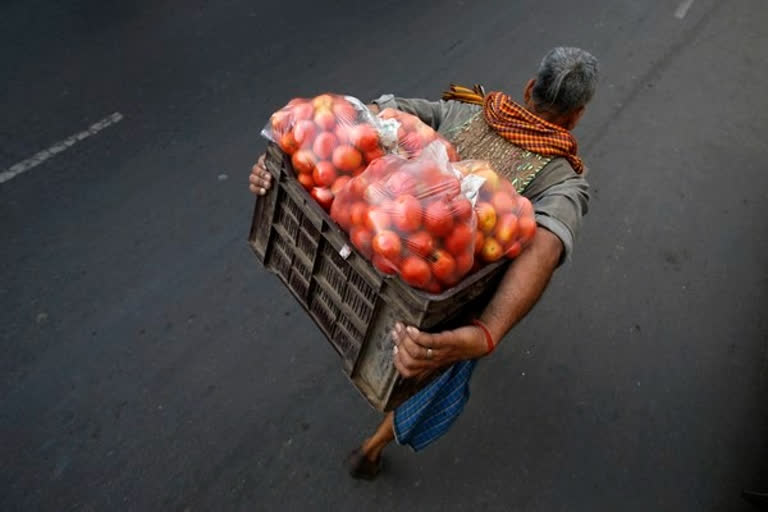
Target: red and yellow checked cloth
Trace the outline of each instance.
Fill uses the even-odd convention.
[[[501,92],[491,92],[485,97],[483,106],[486,122],[500,135],[515,145],[531,152],[546,156],[565,157],[579,175],[584,171],[584,163],[578,155],[578,146],[576,140],[568,130],[548,122],[532,113],[512,100],[509,96]]]
[[[485,120],[498,133],[513,144],[526,150],[546,156],[557,156],[566,158],[577,173],[581,174],[584,170],[584,163],[578,155],[578,144],[570,132],[535,115],[514,101],[507,95],[501,92],[493,92],[486,94],[482,85],[475,85],[472,89],[451,83],[450,90],[443,93],[443,100],[455,100],[483,106]]]

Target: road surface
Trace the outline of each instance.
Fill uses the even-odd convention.
[[[0,230],[2,237],[0,276],[0,511],[296,510],[747,511],[738,494],[746,486],[768,487],[768,175],[765,169],[768,120],[768,4],[760,0],[549,1],[341,2],[147,1],[126,2],[11,0],[0,5],[0,174]],[[340,462],[379,419],[342,375],[337,356],[275,277],[259,267],[245,242],[253,203],[246,184],[249,167],[265,145],[258,135],[270,112],[295,96],[336,90],[368,99],[385,92],[436,98],[449,82],[480,83],[518,95],[546,50],[557,44],[582,46],[600,57],[603,74],[598,94],[577,132],[590,172],[594,199],[572,261],[560,270],[540,305],[475,372],[472,401],[450,434],[420,455],[396,446],[387,453],[387,471],[375,484],[350,480]]]

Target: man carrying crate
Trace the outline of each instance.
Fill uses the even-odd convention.
[[[385,417],[374,434],[350,455],[348,462],[351,476],[372,479],[381,471],[382,449],[393,440],[421,451],[447,431],[461,412],[469,396],[469,381],[477,360],[489,354],[497,344],[532,308],[541,296],[556,268],[571,255],[575,238],[588,208],[589,187],[584,175],[584,166],[577,153],[577,144],[570,131],[577,125],[595,91],[598,79],[598,63],[594,56],[579,48],[557,47],[546,54],[536,75],[524,88],[524,106],[516,103],[507,95],[499,92],[485,93],[480,86],[470,89],[454,86],[438,101],[398,98],[385,94],[369,105],[374,112],[387,108],[394,108],[414,115],[457,144],[462,159],[485,159],[481,144],[473,144],[474,132],[486,130],[507,140],[510,149],[534,156],[538,165],[526,165],[525,187],[521,193],[532,201],[539,228],[529,247],[510,264],[501,282],[478,319],[463,327],[436,333],[421,332],[411,326],[396,324],[392,332],[394,365],[404,378],[421,378],[439,372],[425,387]],[[263,154],[254,166],[250,178],[250,191],[262,196],[272,185],[271,174],[265,169]],[[504,166],[496,154],[492,163]]]

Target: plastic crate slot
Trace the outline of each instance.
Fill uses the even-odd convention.
[[[345,365],[350,370],[355,364],[360,347],[355,338],[337,326],[336,331],[333,336],[333,340],[338,350],[343,356],[345,360]]]
[[[362,296],[354,286],[347,286],[343,297],[343,301],[362,323],[366,324],[371,320],[374,309],[374,306],[368,302],[366,298]]]
[[[306,256],[310,261],[314,260],[315,255],[317,251],[318,245],[317,241],[313,240],[312,236],[307,233],[302,227],[299,231],[297,243],[297,247],[300,253]]]
[[[301,302],[306,303],[306,300],[309,289],[309,283],[303,279],[302,275],[296,272],[292,272],[290,279],[288,280],[288,284],[289,288],[293,291],[296,296]]]
[[[352,340],[357,347],[360,347],[362,342],[363,334],[354,322],[341,312],[338,317],[336,325],[338,331],[343,331],[346,336]]]
[[[320,262],[316,277],[321,278],[341,297],[342,297],[347,284],[346,272],[345,273],[334,265],[328,258],[324,257]]]
[[[271,254],[269,262],[269,266],[273,271],[279,275],[285,280],[287,281],[291,272],[291,258],[276,246],[275,246]]]
[[[375,304],[377,293],[375,289],[369,285],[367,281],[355,272],[350,273],[349,281],[360,293],[367,301],[371,306]]]
[[[311,279],[312,275],[311,261],[307,261],[300,253],[297,253],[294,258],[293,263],[293,272],[301,276],[303,280],[308,283]]]
[[[315,288],[316,293],[312,300],[310,308],[314,314],[320,326],[330,335],[334,332],[334,328],[337,316],[338,316],[338,309],[334,306],[330,297],[325,291],[319,288]]]
[[[301,227],[309,234],[311,238],[316,240],[320,237],[320,232],[312,222],[310,218],[305,215],[302,220]]]
[[[299,221],[292,211],[292,209],[286,205],[291,204],[290,197],[286,195],[284,198],[285,200],[281,203],[275,223],[275,227],[279,228],[282,227],[291,240],[295,240],[298,231]]]
[[[300,205],[292,198],[288,197],[288,199],[285,203],[286,208],[288,209],[294,218],[298,220],[302,219],[304,215],[302,209],[302,205]]]

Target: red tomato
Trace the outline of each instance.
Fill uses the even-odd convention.
[[[435,279],[431,279],[429,283],[424,287],[424,290],[431,294],[437,295],[442,293],[443,289],[440,283]]]
[[[416,255],[426,258],[430,256],[433,253],[435,246],[433,237],[425,231],[420,231],[409,236],[406,242],[407,249]]]
[[[311,174],[302,173],[298,175],[297,179],[299,182],[306,190],[311,191],[315,186],[315,184]]]
[[[526,197],[519,195],[517,199],[518,217],[534,217],[534,209],[530,201]]]
[[[329,110],[322,109],[317,111],[314,116],[314,122],[321,128],[326,131],[334,131],[336,124],[336,119],[332,112]]]
[[[273,114],[270,119],[271,128],[274,134],[279,137],[286,133],[289,129],[294,118],[292,111],[288,109],[281,109]]]
[[[471,218],[472,214],[472,206],[471,202],[467,199],[461,196],[457,196],[451,203],[451,207],[453,214],[455,218],[458,222],[466,222]]]
[[[283,151],[289,155],[293,155],[299,148],[299,145],[295,139],[294,135],[292,131],[288,131],[280,137],[278,144]]]
[[[312,146],[314,153],[321,159],[329,159],[337,146],[337,140],[335,135],[330,132],[322,132],[316,137]]]
[[[329,187],[333,184],[337,177],[336,170],[330,162],[324,161],[319,161],[316,165],[313,171],[313,179],[318,186],[325,187]]]
[[[317,126],[313,121],[307,120],[301,120],[296,123],[293,131],[294,137],[297,143],[302,147],[311,147],[317,133]]]
[[[332,95],[325,93],[327,94],[322,94],[317,96],[313,98],[312,103],[316,109],[330,109],[333,105],[334,101],[334,97]]]
[[[317,202],[328,212],[330,212],[334,198],[333,193],[326,187],[315,187],[311,190],[310,194],[315,200]]]
[[[387,158],[377,158],[368,165],[367,170],[372,180],[378,180],[384,177],[387,173],[391,160]],[[388,187],[388,183],[384,182],[386,183]],[[366,159],[368,158],[366,155]]]
[[[499,215],[513,211],[516,207],[516,200],[511,196],[507,193],[503,191],[498,191],[492,196],[491,203],[494,207],[496,211]]]
[[[536,228],[536,224],[535,219],[531,216],[526,216],[519,219],[518,225],[520,236],[520,240],[522,244],[525,244],[531,240],[535,234]]]
[[[298,173],[304,173],[311,174],[314,170],[317,158],[312,151],[305,149],[301,149],[294,153],[291,159],[294,170]]]
[[[396,264],[389,260],[383,257],[378,254],[374,254],[372,258],[372,262],[374,266],[384,274],[393,275],[397,273],[398,268]]]
[[[400,268],[400,274],[403,280],[410,285],[419,288],[424,288],[430,281],[432,277],[429,265],[424,259],[416,256],[409,256],[402,261]]]
[[[450,208],[446,202],[440,200],[434,202],[426,208],[423,221],[426,229],[432,234],[437,237],[443,237],[449,235],[454,226],[453,216]]]
[[[345,231],[349,231],[351,224],[350,210],[347,204],[342,201],[341,202],[338,197],[333,202],[330,214],[332,219]]]
[[[433,255],[433,260],[431,263],[431,270],[433,275],[443,284],[450,286],[457,283],[457,278],[455,273],[456,269],[456,262],[453,256],[445,250],[439,249]]]
[[[519,225],[517,216],[513,213],[507,213],[500,217],[496,225],[494,233],[497,240],[504,246],[506,246],[511,243],[517,235]]]
[[[343,171],[352,172],[362,165],[362,156],[360,152],[352,146],[346,145],[342,145],[333,150],[332,162],[337,168]]]
[[[417,134],[413,132],[406,132],[403,136],[398,138],[399,149],[403,152],[410,158],[418,156],[424,147],[421,140]]]
[[[522,251],[522,247],[521,242],[517,241],[512,244],[508,248],[505,253],[505,256],[510,259],[516,258]]]
[[[295,121],[302,120],[309,120],[313,118],[315,114],[315,110],[313,104],[306,102],[308,103],[302,103],[292,107],[291,112],[293,117]]]
[[[350,130],[350,140],[360,151],[365,152],[372,151],[378,148],[379,142],[379,137],[375,128],[369,124],[365,123],[363,124],[359,124]]]
[[[334,131],[339,144],[347,144],[349,140],[348,133],[349,127],[345,125],[338,125]]]
[[[422,220],[422,211],[420,202],[414,197],[410,195],[401,195],[396,200],[393,206],[394,211],[393,216],[394,222],[398,229],[404,232],[412,232],[417,230],[421,226]]]
[[[395,232],[388,230],[382,230],[375,235],[372,242],[373,252],[391,261],[394,261],[398,259],[401,251],[401,241],[399,236]]]
[[[363,199],[369,184],[365,177],[361,176],[357,176],[350,181],[350,186],[349,191],[352,196],[357,199]]]
[[[482,249],[481,256],[484,261],[489,263],[496,261],[502,257],[504,253],[503,249],[501,245],[496,239],[492,238],[487,238]]]
[[[350,103],[345,100],[339,101],[334,104],[332,110],[336,117],[339,121],[339,124],[350,124],[354,122],[357,118],[358,112]]]
[[[365,226],[370,230],[375,233],[386,230],[390,227],[391,223],[390,215],[384,209],[378,208],[369,208],[366,217]]]
[[[350,239],[354,246],[364,255],[370,259],[372,252],[371,244],[372,242],[372,236],[370,231],[362,227],[353,225],[350,232]]]
[[[353,226],[364,227],[366,224],[367,215],[368,211],[368,206],[363,202],[357,202],[351,205],[350,212],[350,219]]]
[[[382,149],[377,147],[373,150],[364,152],[364,157],[366,162],[370,163],[379,158],[383,157],[385,154]]]
[[[377,206],[381,204],[388,199],[388,195],[381,185],[378,183],[373,183],[367,187],[364,193],[364,199],[368,204],[373,206]]]
[[[495,208],[489,202],[481,202],[476,207],[478,229],[487,234],[492,233],[497,221],[497,217]]]
[[[433,195],[439,195],[448,199],[452,199],[460,195],[461,189],[459,180],[451,176],[442,176],[438,181],[437,179],[433,187]]]
[[[485,236],[480,230],[475,231],[474,249],[475,255],[480,255],[482,251],[485,241]]]
[[[345,186],[352,178],[348,176],[341,176],[336,178],[332,186],[331,185],[331,190],[335,196],[338,196]]]
[[[470,246],[474,239],[474,232],[468,224],[457,224],[454,228],[452,232],[444,239],[444,246],[450,254],[457,257],[462,254],[467,252],[472,253]]]
[[[460,279],[470,272],[473,266],[474,262],[474,255],[468,251],[455,256],[456,262],[456,273],[458,278]]]
[[[386,185],[390,194],[394,197],[406,194],[412,194],[418,182],[413,176],[401,170],[393,173],[387,180]]]

